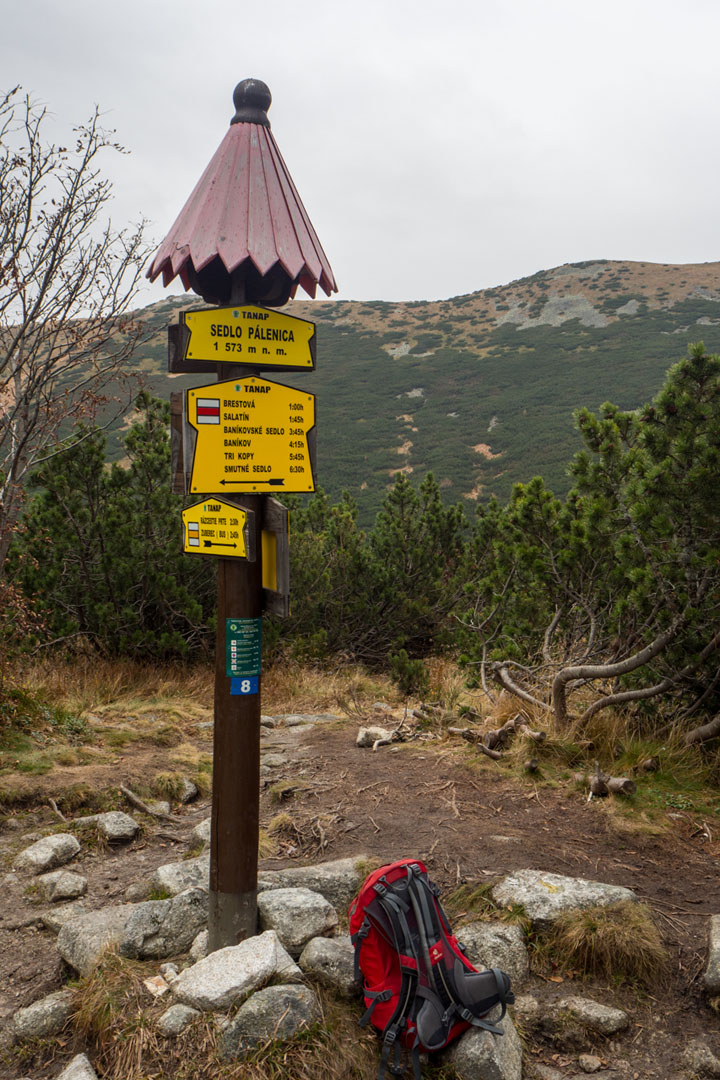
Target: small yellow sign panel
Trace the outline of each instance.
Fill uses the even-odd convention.
[[[218,500],[208,499],[182,511],[184,538],[183,550],[187,553],[243,558],[247,557],[246,541],[244,530],[247,518],[246,512],[237,506]]]
[[[185,356],[187,360],[201,360],[215,363],[222,361],[249,364],[258,367],[310,370],[314,368],[314,323],[276,311],[252,306],[238,306],[184,312],[183,318],[190,335]]]
[[[315,424],[315,396],[255,376],[191,389],[187,391],[187,419],[197,433],[190,483],[190,492],[313,492],[315,485],[307,437]]]

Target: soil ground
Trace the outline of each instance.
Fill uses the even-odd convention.
[[[719,831],[686,811],[669,811],[662,832],[616,814],[611,801],[587,801],[582,792],[506,775],[466,744],[428,740],[382,747],[375,751],[355,747],[357,720],[336,721],[263,730],[264,769],[261,815],[263,827],[282,810],[290,816],[276,855],[261,862],[265,869],[361,854],[383,862],[403,857],[422,857],[446,898],[461,884],[489,882],[524,866],[631,887],[654,910],[673,961],[670,984],[646,991],[588,981],[562,971],[533,976],[530,992],[551,995],[583,994],[630,1010],[631,1030],[614,1042],[599,1041],[595,1051],[616,1074],[639,1078],[688,1076],[681,1054],[689,1038],[702,1038],[717,1054],[720,1050],[719,1020],[702,995],[700,977],[706,961],[709,915],[720,913]],[[55,950],[55,938],[39,923],[40,907],[27,890],[28,881],[9,870],[15,853],[59,822],[42,799],[53,798],[79,781],[95,790],[123,783],[140,788],[156,772],[163,753],[157,746],[132,745],[118,750],[109,762],[58,768],[33,780],[34,805],[8,813],[0,826],[0,856],[4,861],[0,915],[0,1025],[5,1024],[15,1010],[58,988],[67,974]],[[70,867],[88,877],[87,908],[122,902],[128,886],[147,878],[156,867],[188,855],[190,829],[209,814],[209,799],[174,808],[171,822],[159,822],[127,807],[144,826],[138,840],[115,850],[86,845]],[[528,1043],[529,1059],[556,1067],[564,1077],[577,1075],[576,1056],[548,1043]],[[34,1071],[0,1063],[0,1076],[44,1080],[59,1073],[64,1049],[58,1046],[55,1062]],[[210,732],[198,725],[194,745],[202,752],[211,753]]]

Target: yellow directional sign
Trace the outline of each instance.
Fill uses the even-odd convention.
[[[276,311],[252,306],[237,306],[202,310],[193,310],[183,313],[181,317],[189,333],[185,354],[185,360],[198,360],[216,363],[220,361],[248,364],[261,368],[313,370],[315,363],[314,335],[315,323]]]
[[[186,418],[197,434],[191,470],[190,491],[235,493],[250,492],[313,492],[315,485],[308,437],[315,424],[315,397],[294,388],[252,376],[187,390]]]
[[[216,555],[227,557],[248,558],[248,554],[245,530],[249,512],[229,503],[216,499],[209,499],[198,503],[182,511],[184,539],[183,550],[191,554]]]

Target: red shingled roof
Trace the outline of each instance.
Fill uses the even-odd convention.
[[[153,281],[162,273],[165,287],[179,274],[186,290],[191,288],[190,274],[200,272],[218,257],[229,274],[249,259],[260,275],[268,274],[278,264],[294,283],[290,293],[294,296],[298,283],[313,298],[318,285],[328,295],[337,289],[332,270],[287,169],[268,125],[235,120],[231,126],[154,258],[146,275]]]

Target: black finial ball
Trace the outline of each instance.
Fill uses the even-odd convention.
[[[231,119],[231,124],[246,122],[270,127],[270,123],[267,115],[272,99],[269,88],[263,81],[252,78],[247,78],[239,83],[236,87],[233,94],[233,100],[236,110],[235,116]]]

